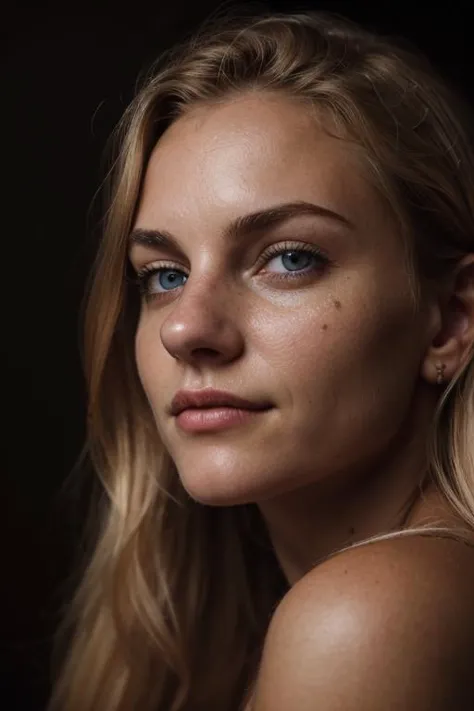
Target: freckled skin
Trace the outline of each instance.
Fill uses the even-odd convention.
[[[151,156],[134,227],[169,230],[178,238],[184,254],[182,258],[135,246],[130,257],[136,268],[161,261],[172,262],[190,278],[162,300],[143,304],[136,337],[136,355],[139,374],[154,413],[159,434],[173,457],[184,486],[196,500],[216,506],[263,501],[344,472],[349,477],[383,456],[407,418],[419,380],[420,361],[430,336],[425,314],[413,312],[401,241],[389,216],[370,183],[359,156],[348,143],[329,137],[302,105],[283,97],[250,95],[220,105],[195,109],[175,122],[160,139]],[[274,409],[257,417],[253,424],[201,435],[184,435],[164,410],[178,389],[206,387],[228,390],[251,399],[272,401]],[[339,212],[356,224],[355,232],[314,217],[297,218],[234,253],[221,235],[233,218],[283,201],[306,200]],[[319,246],[335,263],[301,281],[283,283],[272,279],[272,273],[283,271],[281,255],[255,271],[254,264],[267,245],[287,241],[305,242]]]

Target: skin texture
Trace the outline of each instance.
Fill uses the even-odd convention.
[[[185,489],[198,501],[215,506],[256,502],[265,517],[280,563],[291,584],[301,578],[321,557],[343,545],[398,526],[424,469],[424,439],[439,392],[436,381],[436,362],[445,363],[447,379],[454,371],[473,332],[474,295],[466,290],[456,307],[456,324],[435,298],[425,299],[418,310],[414,310],[400,237],[352,144],[330,137],[307,107],[282,95],[250,94],[216,105],[196,108],[173,123],[157,143],[148,165],[134,228],[166,230],[174,235],[180,251],[132,245],[129,257],[134,268],[165,266],[175,271],[153,276],[148,284],[153,296],[143,302],[136,338],[136,357],[139,374],[155,416],[157,429],[174,460]],[[221,388],[255,401],[268,400],[275,406],[246,424],[219,432],[184,434],[166,411],[177,389]],[[352,229],[326,218],[305,215],[233,243],[223,234],[232,220],[247,213],[295,200],[304,200],[335,211],[355,225]],[[290,241],[293,249],[306,244],[322,249],[329,259],[328,265],[303,253],[297,257],[298,278],[281,279],[292,270],[288,253],[256,263],[269,246]],[[435,492],[427,491],[423,506],[443,508]]]
[[[454,541],[415,537],[374,543],[339,555],[315,568],[285,596],[273,616],[266,640],[251,711],[429,711],[470,711],[474,706],[474,688],[472,684],[472,647],[474,636],[472,597],[474,586],[473,550]]]
[[[357,540],[400,527],[425,469],[424,445],[440,389],[436,384],[436,365],[443,362],[447,380],[455,373],[474,338],[473,254],[463,260],[447,291],[427,294],[415,310],[400,237],[354,146],[331,137],[304,105],[281,95],[248,94],[222,103],[191,110],[165,132],[150,157],[134,228],[166,231],[174,236],[178,250],[132,244],[129,257],[135,270],[161,266],[169,269],[148,279],[149,299],[144,297],[136,336],[136,359],[140,377],[154,414],[158,433],[171,454],[185,489],[198,501],[215,507],[255,502],[266,521],[274,549],[291,587],[272,620],[252,711],[340,711],[444,711],[463,708],[460,695],[467,687],[466,656],[474,641],[471,617],[473,552],[457,543],[416,539],[386,542],[347,552],[316,565],[327,554]],[[177,389],[223,388],[249,400],[271,402],[273,408],[247,423],[218,432],[184,434],[167,410]],[[232,220],[255,211],[293,201],[307,201],[340,214],[352,227],[326,217],[304,215],[234,241],[225,234]],[[455,524],[459,521],[432,485],[416,501],[407,522]],[[288,254],[261,259],[269,246],[288,242],[290,251],[312,244],[328,256],[328,263],[300,252],[295,264],[302,277],[283,279],[294,267]]]

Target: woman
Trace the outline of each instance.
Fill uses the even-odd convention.
[[[337,18],[315,13],[268,14],[228,19],[207,27],[160,61],[123,117],[105,230],[89,295],[85,332],[86,367],[89,389],[89,450],[105,493],[94,552],[71,610],[73,636],[51,707],[71,711],[191,711],[374,710],[435,711],[473,708],[469,661],[474,638],[471,604],[474,586],[474,506],[474,158],[469,111],[436,76],[425,59]]]

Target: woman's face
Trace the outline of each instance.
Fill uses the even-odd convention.
[[[158,142],[149,161],[134,229],[172,234],[175,247],[132,240],[129,257],[136,271],[162,267],[162,272],[148,273],[136,338],[136,357],[139,374],[155,417],[157,429],[190,496],[203,503],[225,505],[264,500],[332,476],[362,472],[386,454],[410,416],[420,379],[420,368],[428,341],[426,314],[414,310],[401,240],[387,211],[371,184],[354,147],[325,133],[305,106],[286,97],[252,94],[222,104],[195,109],[172,124]],[[185,432],[168,409],[177,390],[222,389],[257,403],[271,403],[272,407],[224,429]],[[277,220],[237,226],[236,219],[291,203],[315,206]],[[282,249],[280,255],[268,254],[269,247]]]

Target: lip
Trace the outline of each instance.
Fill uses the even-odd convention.
[[[205,389],[191,391],[179,390],[174,396],[169,409],[169,413],[173,416],[177,416],[182,412],[187,409],[226,407],[230,407],[247,410],[265,410],[273,406],[268,402],[257,402],[246,399],[229,392],[207,388]]]
[[[176,418],[176,423],[179,428],[187,433],[195,433],[216,432],[241,425],[255,423],[255,420],[261,413],[262,415],[269,410],[259,410],[241,409],[234,407],[223,407],[219,408],[189,408],[182,411]]]

